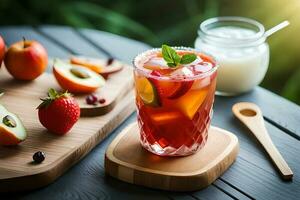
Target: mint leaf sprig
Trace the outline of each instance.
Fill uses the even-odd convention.
[[[163,58],[166,62],[169,67],[172,68],[176,68],[178,65],[183,64],[187,64],[192,63],[195,59],[196,61],[197,56],[195,54],[191,53],[186,54],[182,56],[178,55],[177,53],[174,49],[167,45],[163,44],[162,47],[162,54]]]

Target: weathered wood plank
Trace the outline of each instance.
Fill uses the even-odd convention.
[[[273,194],[268,198],[281,198],[299,196],[300,192],[297,188],[300,188],[300,178],[297,176],[294,177],[293,182],[286,182],[282,181],[267,155],[250,133],[250,131],[243,126],[237,119],[235,119],[231,111],[232,102],[220,100],[220,98],[217,98],[214,109],[213,124],[217,126],[228,130],[236,134],[240,142],[240,151],[239,156],[236,162],[222,177],[225,180],[247,194],[254,198],[261,199],[267,198],[266,192]],[[300,144],[298,140],[292,137],[266,121],[266,126],[273,141],[294,172],[296,174],[300,173],[300,159],[298,155],[300,151]],[[264,187],[265,192],[261,192]],[[279,191],[279,186],[282,188]],[[269,187],[265,187],[266,184]]]
[[[42,26],[37,28],[38,31],[44,35],[45,35],[50,38],[63,48],[64,48],[73,54],[83,55],[86,56],[103,58],[107,57],[107,55],[97,49],[78,34],[76,30],[70,27],[47,25],[49,26]]]
[[[266,171],[247,161],[238,157],[236,163],[221,177],[225,180],[229,181],[233,185],[243,191],[250,195],[254,198],[257,199],[298,199],[299,195],[299,186],[293,185],[293,182],[286,182],[279,181],[279,177],[270,173],[266,173]]]
[[[277,172],[270,161],[267,155],[248,129],[236,119],[233,115],[231,111],[231,105],[224,105],[223,101],[217,99],[214,107],[214,111],[213,124],[219,127],[230,131],[236,134],[239,139],[240,143],[240,155],[244,155],[245,158],[267,171],[276,175],[277,175]],[[300,167],[299,169],[300,162],[300,158],[296,156],[300,151],[300,142],[297,140],[271,124],[266,121],[266,127],[274,143],[295,173],[300,172]]]
[[[218,96],[216,99],[221,103],[223,107],[231,107],[234,103],[244,101],[249,101],[257,104],[261,109],[265,118],[276,123],[275,125],[282,127],[286,133],[291,135],[299,140],[300,140],[300,128],[299,124],[300,116],[300,107],[297,105],[267,90],[260,87],[256,87],[253,91],[239,96],[233,97],[222,97]]]
[[[101,31],[91,30],[87,29],[83,29],[79,31],[82,34],[87,38],[89,38],[92,43],[96,45],[101,47],[106,50],[115,57],[123,61],[131,64],[132,61],[135,56],[139,53],[151,48],[150,46],[140,42],[119,36],[109,33]]]
[[[237,199],[242,200],[249,200],[254,198],[247,196],[239,191],[230,186],[226,183],[219,179],[217,179],[213,184],[213,185],[226,192],[233,196]]]
[[[192,196],[200,199],[215,200],[223,200],[236,199],[233,196],[229,195],[226,194],[222,192],[217,188],[213,186],[210,186],[200,191],[192,193]]]

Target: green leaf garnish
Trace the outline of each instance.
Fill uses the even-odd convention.
[[[162,45],[162,53],[164,60],[168,63],[166,64],[170,67],[176,67],[179,63],[181,58],[180,57],[173,48],[172,48],[167,45]]]
[[[166,62],[169,67],[171,68],[175,68],[180,64],[188,64],[193,62],[197,57],[195,54],[189,53],[191,54],[186,54],[181,57],[180,57],[174,49],[169,46],[164,44],[163,46],[162,44],[162,54],[163,58]]]
[[[180,64],[187,64],[191,63],[196,60],[197,56],[194,54],[186,54],[181,57]]]

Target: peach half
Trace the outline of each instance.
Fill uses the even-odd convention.
[[[105,84],[105,81],[103,77],[95,72],[87,68],[77,65],[71,64],[57,59],[54,61],[53,68],[53,73],[56,79],[59,84],[63,89],[73,93],[91,93],[101,87]]]

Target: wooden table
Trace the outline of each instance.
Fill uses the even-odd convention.
[[[136,114],[133,114],[106,139],[93,150],[79,163],[73,167],[54,183],[44,188],[29,192],[10,194],[1,194],[0,199],[12,198],[31,199],[136,199],[210,199],[214,200],[223,199],[300,199],[300,107],[295,104],[260,87],[258,87],[251,92],[237,97],[216,97],[214,109],[213,125],[229,130],[238,136],[240,143],[240,152],[236,161],[229,170],[225,173],[210,186],[204,190],[188,193],[173,193],[149,189],[125,183],[105,176],[103,163],[104,159],[104,153],[108,145],[117,134],[131,122],[135,120]],[[78,54],[97,57],[114,57],[129,63],[136,54],[150,48],[150,46],[136,41],[112,34],[95,30],[79,29],[79,30],[68,27],[50,26],[33,27],[23,26],[19,27],[0,27],[0,33],[4,38],[8,45],[16,41],[21,40],[23,36],[27,39],[34,39],[40,41],[47,49],[50,57],[67,57],[71,54]],[[285,182],[281,180],[278,173],[274,168],[267,155],[250,133],[232,114],[231,109],[234,102],[247,101],[254,102],[260,106],[263,112],[267,128],[275,144],[294,172],[294,178],[292,182]]]

